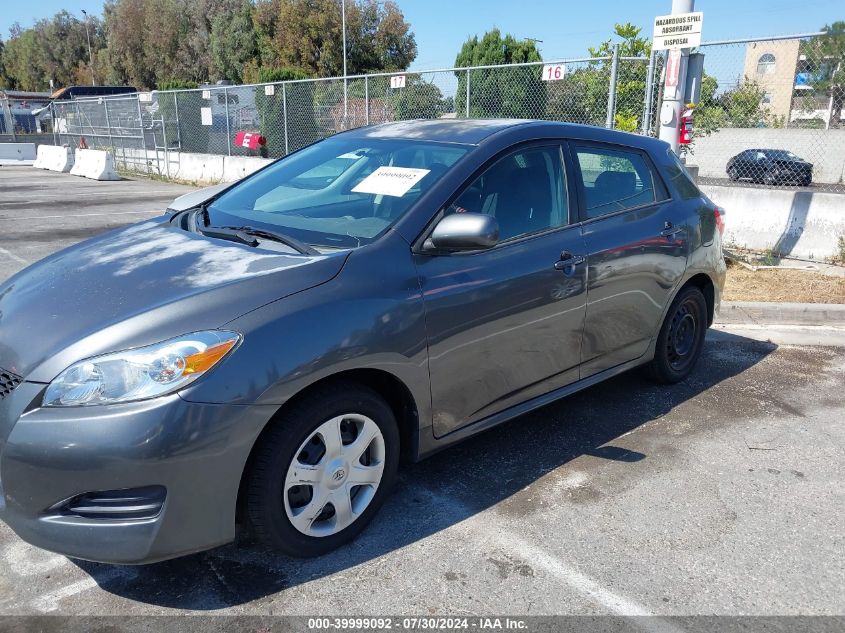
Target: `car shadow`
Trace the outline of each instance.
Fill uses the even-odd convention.
[[[120,568],[121,573],[114,573],[117,566],[73,560],[106,591],[118,596],[161,607],[207,611],[243,604],[353,567],[419,541],[509,499],[529,485],[573,459],[586,455],[630,465],[650,457],[646,454],[611,444],[615,439],[670,412],[674,408],[750,368],[777,349],[776,345],[717,331],[708,337],[702,357],[692,375],[682,383],[666,387],[653,384],[639,371],[631,371],[483,433],[419,463],[403,465],[394,493],[369,527],[351,544],[315,560],[294,559],[269,551],[242,537],[237,544],[153,565]]]
[[[787,222],[782,231],[772,250],[773,253],[778,259],[790,255],[797,243],[805,227],[810,208],[813,198],[813,193],[804,191],[798,191],[793,194],[793,198]]]

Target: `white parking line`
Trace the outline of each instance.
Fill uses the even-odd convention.
[[[4,557],[12,573],[18,576],[25,577],[42,575],[69,564],[67,557],[35,548],[19,540],[14,540],[5,548]]]
[[[426,487],[426,492],[434,498],[440,506],[452,507],[457,515],[471,517],[458,523],[455,528],[473,533],[468,536],[468,542],[484,542],[539,567],[583,596],[603,607],[612,614],[623,616],[649,616],[632,622],[637,628],[656,633],[682,633],[683,629],[678,628],[670,622],[655,615],[648,607],[607,588],[558,557],[547,552],[517,535],[504,529],[500,524],[492,525],[484,521],[473,521],[472,517],[477,516],[475,512],[458,501]]]
[[[19,263],[26,264],[30,263],[28,261],[5,249],[0,246],[0,254],[4,255],[13,260]]]
[[[97,577],[89,576],[51,592],[41,595],[30,602],[30,606],[35,610],[42,613],[48,613],[58,610],[61,601],[96,587],[100,584],[109,582],[123,576],[137,575],[136,571],[113,567],[97,574]]]

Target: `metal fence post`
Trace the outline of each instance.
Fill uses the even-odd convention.
[[[55,102],[51,102],[50,105],[51,116],[54,145],[59,145],[58,141],[57,128],[57,119],[55,109]]]
[[[470,118],[470,70],[471,69],[467,68],[467,75],[466,80],[467,78],[466,99],[466,118]]]
[[[12,142],[16,142],[15,121],[13,116],[12,116],[8,98],[2,99],[2,112],[0,112],[0,117],[2,117],[8,122],[9,132],[12,138]]]
[[[176,127],[177,147],[181,153],[181,133],[179,117],[178,102],[178,92],[172,92],[171,95],[173,96],[174,104],[175,121]]]
[[[649,58],[644,99],[644,107],[642,124],[641,129],[643,135],[647,135],[650,133],[651,123],[652,104],[654,92],[654,79],[656,60],[656,51],[652,50]]]
[[[80,143],[80,139],[84,137],[84,124],[82,121],[81,113],[80,113],[78,101],[74,100],[73,99],[73,103],[75,112],[75,119],[77,131],[77,136],[81,137],[77,141],[77,147]]]
[[[108,99],[103,99],[105,118],[106,125],[109,138],[109,145],[113,153],[114,151],[114,146],[110,121],[108,110]]]
[[[144,165],[148,174],[149,172],[149,161],[148,159],[146,139],[143,126],[143,117],[140,99],[137,95],[136,97],[136,101],[138,113],[138,120],[140,139],[142,147]],[[126,167],[125,152],[124,148],[124,167]]]
[[[229,111],[229,107],[228,92],[226,87],[224,87],[225,112],[226,120],[226,128],[227,150],[229,156],[231,156],[231,141],[230,128]]]
[[[286,88],[286,84],[282,83],[283,114],[284,134],[284,150],[286,156],[289,152],[288,131],[287,109]]]
[[[368,78],[366,75],[364,78],[364,88],[365,110],[365,124],[369,126],[370,120],[370,108],[368,88]]]
[[[611,129],[614,127],[615,106],[616,96],[616,87],[618,74],[619,52],[619,45],[618,43],[613,46],[611,65],[611,73],[609,82],[609,86],[606,122],[605,127]]]

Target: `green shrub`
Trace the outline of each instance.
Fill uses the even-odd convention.
[[[164,120],[164,131],[168,147],[178,147],[183,151],[188,152],[207,153],[209,149],[209,127],[201,124],[201,107],[208,107],[196,82],[176,79],[159,82],[158,89],[158,100],[159,110],[158,115]]]
[[[265,87],[261,85],[255,88],[255,98],[261,134],[267,138],[267,154],[272,157],[280,157],[285,154],[286,140],[288,152],[292,152],[320,139],[314,108],[314,82],[286,83],[284,89],[287,102],[287,139],[285,138],[286,130],[284,116],[283,91],[281,86],[276,86],[273,96],[265,94]],[[261,68],[258,73],[258,81],[263,84],[288,81],[308,78],[307,74],[299,70],[290,68]]]

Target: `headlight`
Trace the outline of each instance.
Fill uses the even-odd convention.
[[[147,399],[171,393],[188,385],[209,370],[230,352],[240,340],[240,335],[233,332],[212,330],[193,333],[148,346],[86,359],[67,368],[47,387],[42,406],[77,406],[107,404]]]

